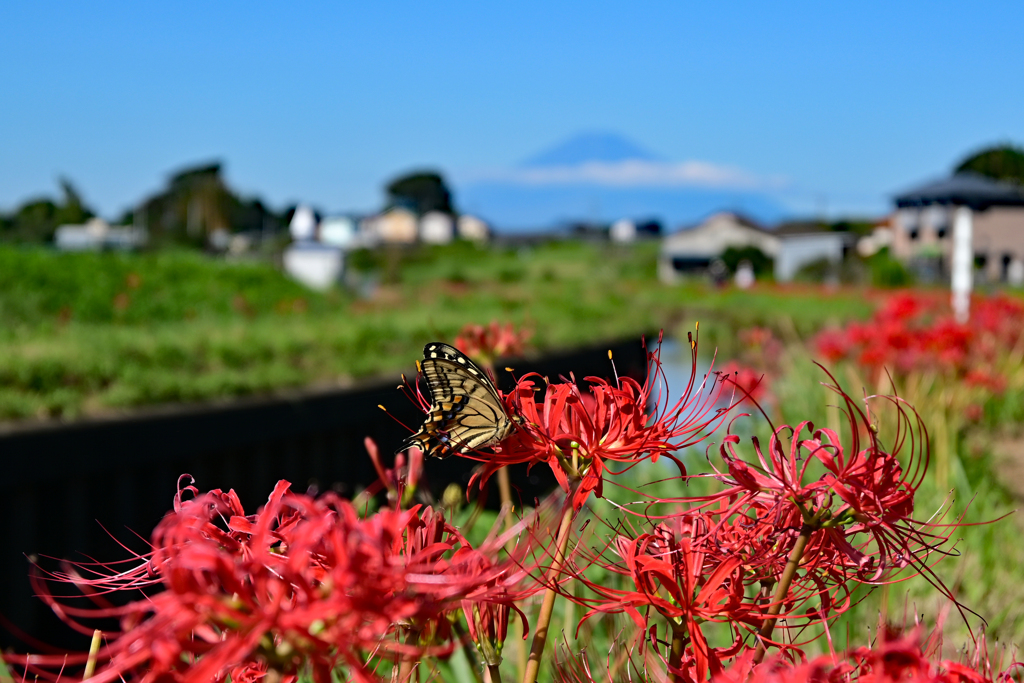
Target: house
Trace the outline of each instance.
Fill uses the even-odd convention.
[[[358,248],[362,245],[359,226],[351,216],[329,216],[322,219],[319,226],[319,241],[324,244],[346,250]]]
[[[672,282],[685,272],[703,272],[728,248],[754,247],[773,258],[777,255],[780,247],[779,237],[756,223],[736,213],[722,212],[713,215],[697,226],[681,230],[667,236],[662,241],[658,269],[660,278],[664,281]]]
[[[377,241],[387,243],[402,243],[407,244],[416,243],[418,236],[418,223],[416,213],[404,207],[396,206],[373,218],[370,226]]]
[[[438,211],[429,211],[423,215],[419,222],[419,237],[422,242],[432,244],[449,244],[454,238],[455,232],[455,226],[451,215]]]
[[[928,183],[897,195],[891,248],[894,256],[908,262],[914,271],[932,273],[936,278],[947,276],[953,269],[953,227],[959,216],[970,239],[970,252],[967,257],[973,256],[975,275],[983,281],[1012,283],[1024,274],[1024,190],[1020,186],[996,181],[976,174],[960,173],[947,178]]]
[[[791,282],[802,267],[825,259],[838,269],[849,248],[856,244],[857,236],[850,233],[831,230],[818,223],[790,223],[780,225],[774,232],[778,236],[779,246],[774,262],[774,276],[777,282]]]
[[[344,269],[344,252],[339,248],[310,240],[295,242],[283,252],[283,266],[288,275],[311,289],[326,290],[340,282]]]
[[[612,242],[619,243],[631,243],[636,240],[637,232],[637,227],[634,221],[625,218],[617,221],[612,224],[609,231],[609,236]]]
[[[299,205],[295,210],[289,225],[289,231],[293,239],[297,242],[307,241],[315,239],[318,224],[315,213],[308,205]]]
[[[144,246],[147,241],[147,233],[145,229],[131,226],[112,227],[101,218],[93,218],[83,225],[62,225],[56,228],[54,239],[55,247],[62,251],[117,250],[130,250]]]
[[[467,214],[459,215],[456,225],[458,236],[463,239],[479,242],[486,242],[490,236],[490,228],[486,222],[475,216]]]
[[[871,234],[860,238],[857,243],[857,250],[861,257],[868,257],[872,256],[885,248],[891,248],[894,237],[895,214],[891,214],[879,220],[874,223]]]

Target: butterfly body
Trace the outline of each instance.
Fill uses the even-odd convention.
[[[463,453],[495,444],[506,438],[513,428],[513,421],[508,414],[493,382],[486,372],[454,347],[439,341],[425,345],[422,361],[418,365],[430,395],[431,405],[421,430],[407,439],[403,448],[417,446],[429,455],[443,458],[457,452]]]

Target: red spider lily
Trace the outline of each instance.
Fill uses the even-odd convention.
[[[848,667],[837,667],[830,657],[820,657],[810,662],[794,663],[782,658],[775,658],[751,670],[750,656],[738,659],[733,666],[713,678],[713,683],[846,683],[851,680],[847,675],[849,673]]]
[[[601,497],[606,472],[617,474],[645,460],[655,461],[662,456],[670,458],[683,468],[673,453],[703,440],[720,424],[729,408],[716,407],[720,394],[717,384],[705,377],[697,384],[697,344],[691,337],[691,376],[683,395],[671,405],[662,388],[664,384],[659,350],[648,354],[648,377],[643,385],[631,378],[619,378],[614,384],[597,377],[587,377],[588,391],[584,391],[574,382],[548,383],[537,374],[525,375],[505,399],[509,413],[516,416],[518,425],[513,435],[492,453],[469,453],[464,455],[484,462],[479,476],[482,484],[498,469],[509,464],[545,462],[550,466],[563,490],[573,493],[572,505],[578,510],[592,492]],[[615,472],[608,468],[609,461],[626,466]],[[534,398],[544,381],[544,395],[540,403]],[[574,489],[570,484],[573,479],[581,480]]]
[[[629,615],[641,633],[648,633],[653,643],[657,641],[657,628],[650,624],[650,610],[654,610],[666,620],[675,637],[685,644],[686,650],[669,662],[670,674],[683,680],[704,681],[710,673],[720,672],[723,662],[744,648],[739,625],[747,623],[753,631],[760,622],[758,600],[745,597],[747,578],[741,554],[721,553],[710,534],[709,514],[696,514],[657,525],[652,531],[635,537],[617,536],[614,547],[621,561],[605,564],[606,569],[629,577],[634,585],[633,591],[607,587],[607,581],[595,582],[583,576],[578,577],[597,597],[580,600],[590,608],[580,623],[598,614],[623,612]],[[732,645],[724,648],[711,648],[704,634],[702,624],[710,622],[730,622],[736,635]]]
[[[505,356],[518,356],[523,353],[526,343],[532,335],[532,331],[524,329],[517,331],[512,323],[502,325],[495,321],[486,326],[471,324],[465,325],[454,340],[454,346],[486,368],[491,367],[497,358]]]
[[[308,668],[317,683],[331,680],[331,671],[343,665],[354,680],[375,681],[371,657],[395,660],[451,652],[449,614],[467,599],[483,603],[521,598],[512,589],[526,574],[521,558],[505,562],[484,561],[486,552],[472,551],[463,537],[435,510],[418,506],[408,510],[384,509],[363,520],[351,504],[329,493],[318,499],[290,493],[288,482],[280,482],[261,512],[246,517],[234,493],[211,492],[189,501],[176,500],[176,511],[165,518],[154,532],[151,552],[143,568],[108,578],[61,577],[100,592],[138,588],[143,569],[165,590],[121,607],[86,610],[63,608],[68,619],[119,616],[123,631],[99,656],[108,663],[94,676],[97,683],[116,680],[201,682],[258,678],[268,667],[287,677]],[[33,657],[20,662],[32,666],[48,662]]]
[[[754,461],[745,460],[735,451],[740,439],[732,433],[725,437],[719,451],[727,468],[712,475],[727,486],[722,492],[705,498],[723,506],[718,512],[722,520],[747,518],[752,507],[757,511],[758,536],[778,539],[773,548],[761,547],[749,566],[765,578],[776,578],[800,537],[806,537],[799,561],[799,570],[784,606],[790,616],[806,600],[816,595],[828,605],[817,616],[840,614],[848,603],[847,581],[875,584],[903,580],[920,572],[947,596],[951,595],[927,564],[932,553],[940,550],[958,523],[927,523],[914,519],[914,498],[928,464],[928,438],[919,417],[895,397],[876,397],[892,402],[897,418],[890,449],[884,447],[869,416],[836,385],[826,385],[842,398],[842,409],[850,424],[846,443],[833,429],[816,429],[808,422],[776,429],[764,451],[756,438],[752,439]]]
[[[826,655],[805,663],[793,663],[777,657],[753,668],[748,658],[741,658],[728,670],[713,678],[713,683],[975,683],[1012,683],[1021,665],[1015,663],[1001,673],[993,673],[983,642],[976,647],[971,661],[956,661],[938,658],[938,647],[922,645],[917,630],[908,635],[894,639],[883,639],[872,647],[858,648],[844,655],[830,656]]]
[[[364,440],[364,445],[378,475],[378,481],[376,485],[367,489],[372,495],[378,491],[378,486],[382,486],[387,490],[389,502],[393,504],[398,503],[404,505],[411,501],[423,473],[423,464],[424,458],[423,451],[419,448],[414,446],[395,455],[394,467],[386,469],[381,462],[379,449],[375,441],[367,435]]]
[[[508,602],[501,603],[485,601],[477,602],[468,600],[463,602],[463,609],[468,625],[471,638],[483,656],[485,663],[490,666],[495,666],[500,664],[502,660],[502,648],[507,635],[509,616],[513,605]]]
[[[711,678],[712,683],[1012,683],[1017,680],[1023,665],[1017,662],[1000,672],[990,662],[983,642],[976,647],[972,656],[961,661],[942,659],[932,641],[923,645],[916,630],[908,635],[891,639],[882,639],[872,647],[859,648],[847,653],[820,656],[810,661],[793,661],[777,657],[755,666],[752,661],[752,652],[746,652],[737,657],[731,665]],[[611,683],[615,679],[608,669],[594,671],[584,652],[574,655],[564,653],[559,657],[556,681],[560,683]],[[641,682],[662,680],[657,672],[643,670],[633,665],[634,674],[627,679]]]
[[[817,338],[818,349],[829,361],[852,360],[877,378],[884,370],[900,375],[916,371],[929,371],[947,373],[971,381],[997,394],[1001,391],[999,384],[979,381],[999,354],[1015,348],[1021,343],[1024,326],[1024,303],[1005,296],[976,299],[972,304],[972,320],[970,324],[962,324],[955,321],[945,302],[922,294],[902,294],[891,297],[866,323],[850,323],[844,329],[823,331]]]

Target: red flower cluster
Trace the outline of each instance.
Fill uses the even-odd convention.
[[[854,586],[887,584],[924,574],[949,600],[952,596],[931,571],[932,561],[961,520],[915,519],[914,501],[929,462],[927,435],[918,415],[897,397],[867,397],[861,405],[832,383],[848,427],[843,434],[805,422],[773,429],[765,446],[754,437],[746,453],[730,428],[706,472],[689,474],[674,454],[707,438],[731,410],[715,372],[697,378],[697,341],[691,338],[691,377],[680,399],[669,399],[658,350],[648,354],[647,380],[585,378],[585,389],[571,377],[554,384],[535,374],[521,378],[512,393],[500,397],[515,426],[512,434],[489,450],[462,454],[480,461],[481,483],[508,463],[549,464],[569,499],[539,506],[530,518],[501,533],[503,516],[476,548],[435,508],[410,504],[424,464],[417,448],[386,468],[372,440],[366,443],[390,505],[370,515],[331,493],[318,498],[290,492],[288,482],[280,482],[261,511],[247,516],[234,492],[183,490],[152,536],[152,550],[130,569],[109,576],[110,566],[84,564],[51,578],[77,584],[100,605],[90,610],[50,605],[82,631],[91,632],[79,620],[90,617],[118,617],[123,630],[100,654],[96,683],[120,680],[150,683],[295,680],[300,676],[327,683],[339,676],[362,683],[379,682],[378,667],[387,668],[396,683],[407,683],[418,660],[452,653],[461,617],[493,680],[500,680],[501,652],[513,611],[527,621],[516,602],[544,590],[524,681],[535,682],[557,595],[585,607],[580,625],[599,615],[625,614],[636,628],[625,653],[639,647],[646,661],[643,667],[617,662],[643,679],[677,682],[742,681],[987,682],[996,680],[979,668],[934,660],[913,640],[886,640],[879,647],[806,663],[799,639],[807,626],[826,624],[850,608]],[[634,491],[636,503],[614,504],[622,514],[605,521],[609,534],[598,543],[581,542],[574,518],[592,493],[603,497],[611,476],[664,456],[679,465],[678,483],[711,482],[719,490],[697,496],[659,497]],[[881,436],[868,411],[868,400],[885,400],[897,415],[893,427]],[[560,668],[561,679],[583,683],[592,680],[585,658],[573,659]],[[892,314],[915,321],[922,309],[914,298],[891,301]],[[146,595],[122,607],[105,602],[106,592],[142,590]],[[62,660],[7,658],[31,671]],[[1010,334],[994,320],[984,329],[994,339]],[[556,535],[540,517],[561,517]],[[647,671],[649,657],[661,658],[660,671]],[[768,647],[780,649],[780,656],[762,662]],[[789,637],[773,636],[778,621]],[[523,532],[528,542],[511,543]]]
[[[818,349],[828,361],[852,360],[876,377],[884,370],[898,374],[927,370],[952,374],[995,392],[1002,391],[1001,379],[991,372],[990,366],[999,354],[1018,347],[1024,337],[1024,303],[1006,296],[978,297],[972,303],[970,324],[960,324],[954,320],[945,300],[916,293],[902,293],[892,296],[867,323],[849,323],[845,328],[824,331],[816,338]]]
[[[720,424],[729,408],[718,405],[721,391],[710,373],[697,383],[697,343],[691,338],[691,377],[683,395],[673,402],[669,399],[660,360],[660,349],[648,354],[648,377],[643,385],[631,378],[623,377],[612,383],[597,377],[584,378],[588,385],[584,390],[573,380],[553,383],[536,374],[529,374],[519,380],[515,389],[505,398],[507,409],[518,421],[516,431],[494,452],[464,454],[483,463],[479,476],[482,483],[504,465],[548,463],[564,491],[572,494],[572,505],[578,510],[592,492],[602,497],[606,472],[620,473],[645,460],[657,461],[662,456],[673,459],[684,472],[683,465],[672,453],[704,440]],[[623,466],[615,471],[609,470],[610,462]],[[544,395],[539,402],[535,396],[542,390]]]
[[[485,367],[491,367],[497,358],[505,356],[520,356],[524,351],[526,343],[532,335],[532,331],[523,329],[517,332],[512,322],[502,325],[493,320],[488,326],[473,324],[466,325],[455,338],[454,345],[464,353],[472,358]]]
[[[92,594],[158,584],[163,590],[122,607],[62,611],[70,617],[120,617],[123,631],[99,656],[106,663],[91,681],[195,682],[259,680],[272,668],[287,681],[307,671],[317,683],[330,683],[332,670],[343,667],[352,681],[375,681],[374,662],[412,661],[426,655],[452,651],[451,613],[463,607],[475,614],[501,614],[534,589],[516,589],[527,573],[520,560],[496,562],[499,543],[475,550],[438,510],[419,506],[406,510],[387,507],[363,519],[351,503],[329,493],[317,499],[289,492],[289,483],[281,481],[260,513],[246,516],[234,491],[215,490],[185,502],[179,492],[174,509],[154,531],[151,552],[143,566],[113,577],[81,578],[81,572],[61,577],[89,589]],[[470,628],[488,628],[480,618]],[[46,663],[34,657],[25,664]]]
[[[814,622],[828,622],[850,608],[851,583],[878,585],[925,574],[949,599],[953,598],[932,573],[927,558],[947,541],[955,525],[914,520],[914,497],[928,463],[921,421],[897,399],[891,399],[899,418],[892,450],[883,447],[865,412],[833,385],[843,401],[850,428],[845,436],[805,423],[775,430],[766,450],[753,438],[753,459],[743,459],[737,452],[738,436],[727,434],[719,450],[725,466],[711,473],[725,488],[706,497],[678,499],[686,507],[650,522],[643,533],[619,533],[604,551],[575,561],[567,568],[593,595],[576,600],[590,609],[583,620],[602,613],[626,612],[654,647],[666,637],[673,641],[667,669],[676,681],[702,681],[721,672],[730,661],[768,645],[799,652],[800,644],[771,637],[776,619],[785,618],[784,628],[795,632]],[[632,589],[614,589],[606,578],[590,579],[586,570],[595,564],[632,581]],[[714,624],[729,624],[733,642],[718,648],[709,645],[706,629]],[[663,624],[668,636],[658,633]]]
[[[873,647],[857,648],[841,656],[822,656],[812,661],[795,663],[781,658],[776,658],[752,669],[749,660],[743,660],[713,679],[713,683],[878,683],[1012,683],[1020,675],[1022,665],[1016,663],[1001,672],[994,672],[983,641],[976,647],[973,657],[960,661],[941,659],[937,640],[923,644],[915,631],[909,635],[887,640],[882,640]]]
[[[640,633],[647,633],[653,644],[659,639],[658,626],[652,617],[657,613],[668,626],[670,638],[679,637],[681,648],[673,650],[673,659],[669,662],[670,672],[684,680],[705,681],[710,673],[721,671],[722,663],[743,649],[741,625],[746,624],[753,631],[758,626],[759,600],[745,596],[747,563],[744,556],[716,543],[710,532],[716,521],[713,515],[696,513],[671,520],[635,537],[619,536],[615,539],[615,552],[621,560],[604,563],[605,569],[632,579],[633,590],[611,588],[608,581],[595,581],[582,574],[578,577],[596,597],[579,600],[591,610],[583,617],[583,621],[602,613],[624,612],[630,616]],[[730,647],[714,648],[709,645],[702,625],[712,623],[731,623],[736,637]]]

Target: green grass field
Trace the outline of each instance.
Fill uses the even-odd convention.
[[[353,379],[407,370],[427,340],[451,338],[466,323],[510,321],[533,330],[532,347],[541,351],[624,337],[701,321],[705,347],[731,347],[736,329],[754,324],[771,325],[783,335],[805,336],[828,322],[867,315],[872,307],[861,292],[845,290],[825,295],[819,290],[766,287],[747,292],[712,289],[700,281],[667,287],[656,279],[656,243],[624,248],[574,242],[558,242],[526,249],[489,249],[466,244],[354,255],[351,287],[322,294],[307,291],[266,262],[226,262],[188,251],[145,254],[63,254],[41,249],[0,248],[0,419],[96,414],[148,404],[210,400],[305,386],[345,383]]]

